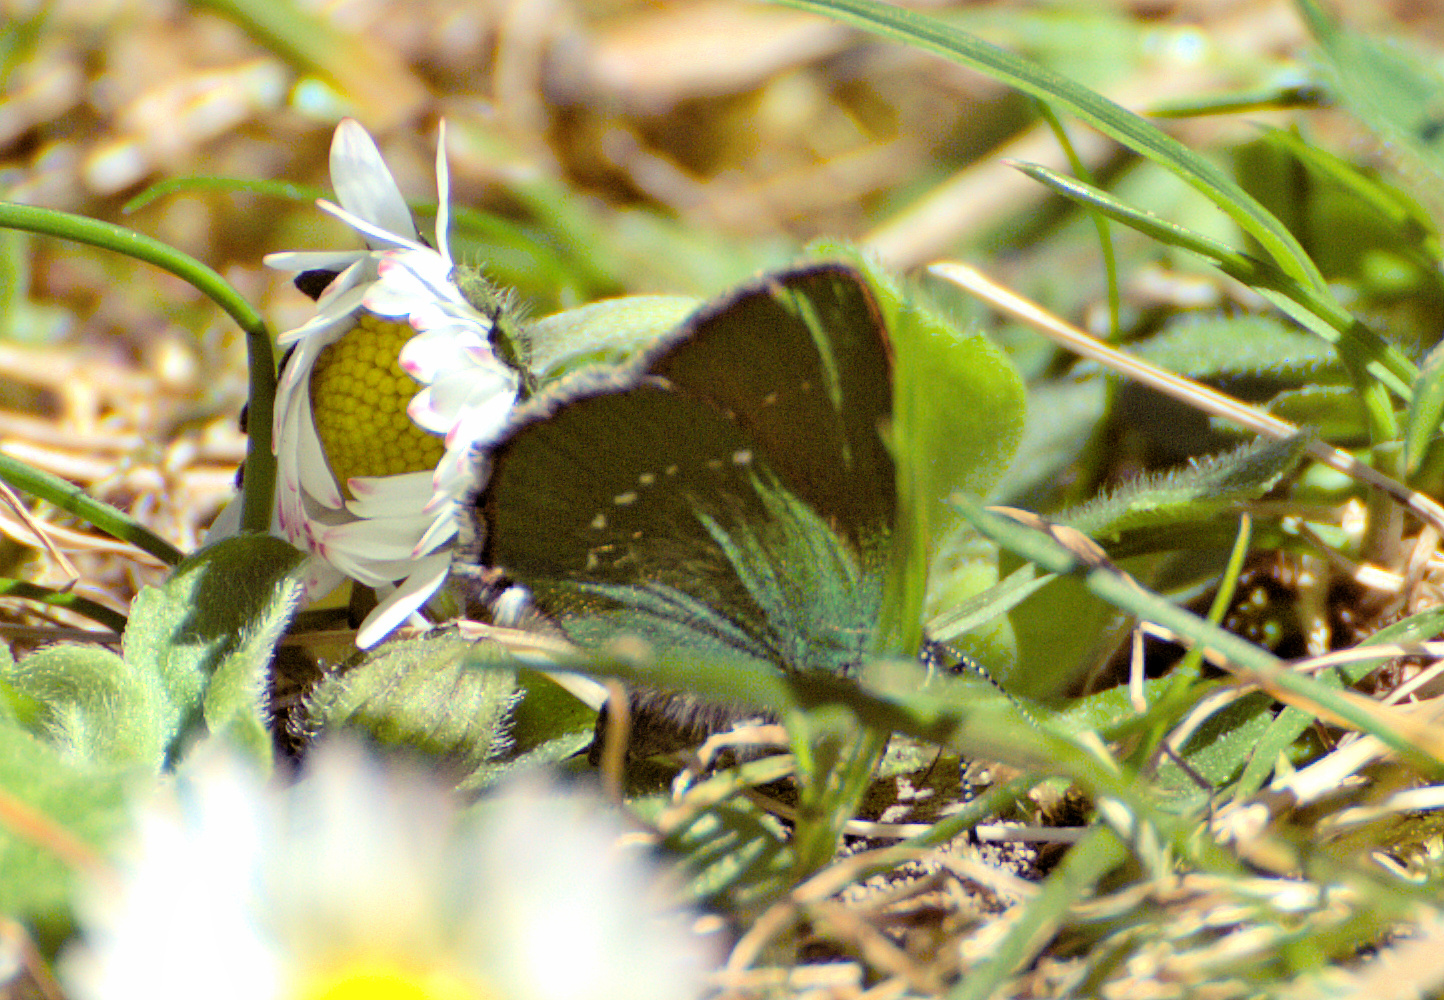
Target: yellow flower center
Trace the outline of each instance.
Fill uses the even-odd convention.
[[[467,980],[453,973],[434,969],[409,968],[392,961],[363,959],[320,974],[313,974],[295,995],[294,1000],[486,1000],[490,992],[479,984]]]
[[[311,372],[310,387],[313,417],[329,466],[344,490],[348,478],[386,476],[434,469],[444,453],[444,439],[417,426],[407,415],[406,407],[421,385],[401,368],[398,359],[401,348],[416,332],[406,323],[361,312],[355,327],[320,352]]]

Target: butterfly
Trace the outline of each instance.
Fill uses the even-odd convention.
[[[820,263],[765,276],[704,306],[625,365],[589,367],[563,377],[518,407],[499,443],[480,459],[484,484],[472,499],[479,561],[529,588],[535,607],[583,646],[624,634],[662,649],[748,657],[787,671],[853,672],[868,654],[878,615],[897,501],[894,463],[882,435],[892,413],[892,351],[877,303],[861,274],[844,263]]]

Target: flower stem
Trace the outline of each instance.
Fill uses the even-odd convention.
[[[257,311],[213,269],[163,242],[113,224],[64,212],[0,201],[0,227],[28,231],[101,247],[153,264],[185,280],[214,301],[235,320],[247,336],[249,367],[249,428],[242,503],[242,529],[264,532],[269,528],[276,469],[271,440],[276,373],[270,332]]]

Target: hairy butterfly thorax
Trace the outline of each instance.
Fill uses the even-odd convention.
[[[531,350],[526,334],[526,310],[514,289],[497,285],[485,276],[481,268],[459,263],[452,272],[451,279],[468,303],[491,321],[491,346],[496,355],[521,377],[520,400],[529,397],[536,388],[536,379],[531,370]]]

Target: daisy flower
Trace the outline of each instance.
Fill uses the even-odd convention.
[[[318,749],[304,778],[288,790],[269,786],[237,756],[207,752],[138,812],[131,848],[118,864],[118,876],[94,886],[80,906],[81,941],[62,958],[61,975],[73,1000],[186,1000],[201,995],[227,1000],[691,1000],[701,995],[716,949],[691,930],[689,915],[670,904],[649,858],[624,842],[622,826],[594,800],[560,793],[537,776],[517,782],[464,816],[441,788],[419,773],[387,769],[352,744],[334,744]]]
[[[368,249],[342,252],[290,252],[267,255],[266,265],[307,276],[302,283],[324,281],[314,318],[277,338],[280,346],[291,349],[278,385],[273,427],[278,477],[276,527],[281,536],[317,558],[308,579],[308,597],[320,597],[346,577],[389,592],[361,626],[356,645],[368,649],[422,607],[446,580],[458,524],[458,504],[469,486],[471,449],[488,441],[503,425],[520,391],[519,373],[496,355],[490,342],[496,318],[472,305],[452,280],[455,266],[447,246],[449,185],[443,124],[437,151],[437,250],[422,243],[400,191],[370,136],[356,121],[346,120],[336,130],[330,153],[330,172],[340,205],[322,199],[317,206],[352,226],[364,239]]]

